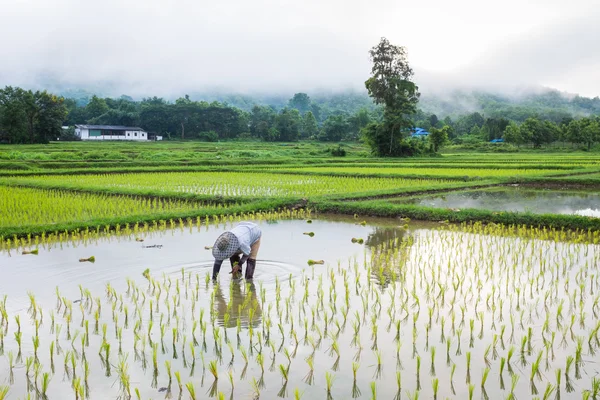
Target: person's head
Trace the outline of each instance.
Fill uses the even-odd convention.
[[[239,242],[236,236],[232,233],[228,231],[220,235],[216,240],[212,250],[213,257],[217,260],[221,261],[231,257],[238,251],[239,247]]]

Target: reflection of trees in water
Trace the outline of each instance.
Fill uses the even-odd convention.
[[[366,245],[371,247],[375,247],[381,244],[389,242],[395,239],[401,240],[407,234],[407,230],[399,226],[397,227],[375,227],[372,233],[370,233],[366,241]]]
[[[367,239],[366,244],[371,247],[371,274],[370,279],[384,289],[393,281],[402,280],[404,275],[403,270],[405,264],[408,258],[410,249],[414,242],[413,237],[409,234],[407,230],[401,227],[393,227],[379,228],[377,226]]]
[[[247,328],[250,324],[254,327],[260,326],[262,319],[262,311],[254,283],[241,280],[231,280],[229,288],[229,302],[226,302],[221,285],[216,288],[214,304],[216,316],[216,321],[218,325],[226,328],[232,328],[238,326],[238,319],[242,328]]]

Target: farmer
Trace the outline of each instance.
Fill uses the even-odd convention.
[[[234,276],[241,274],[243,264],[247,261],[247,266],[245,272],[245,278],[249,280],[253,279],[257,255],[260,245],[260,241],[262,233],[258,225],[251,222],[241,222],[229,231],[225,232],[218,237],[212,249],[212,253],[215,260],[213,268],[213,280],[217,278],[219,272],[223,262],[227,257],[230,260],[232,269],[230,273]]]

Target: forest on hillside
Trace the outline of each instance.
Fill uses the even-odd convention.
[[[59,138],[63,140],[77,139],[60,127],[84,124],[139,126],[151,133],[162,135],[168,139],[185,139],[211,141],[238,139],[251,139],[269,141],[317,140],[335,142],[360,140],[363,127],[382,119],[382,109],[374,104],[366,93],[352,91],[329,93],[259,96],[211,93],[186,95],[173,100],[157,97],[138,99],[125,95],[116,98],[99,96],[80,90],[63,92],[58,94],[7,87],[0,90],[0,143],[30,143],[45,142]],[[474,144],[501,138],[513,144],[530,144],[537,148],[557,141],[574,143],[588,149],[600,141],[600,99],[566,95],[557,91],[546,91],[512,96],[482,92],[452,92],[443,96],[425,94],[420,97],[416,114],[412,118],[414,125],[429,130],[446,128],[447,142],[458,144]]]

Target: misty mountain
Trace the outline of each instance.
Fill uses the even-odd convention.
[[[423,93],[418,106],[425,114],[435,114],[441,119],[447,116],[453,117],[478,112],[487,117],[502,117],[516,121],[523,121],[532,115],[557,122],[566,117],[600,115],[600,97],[591,98],[568,94],[552,89],[543,89],[518,92],[510,94],[481,90],[477,91],[455,90],[444,93]],[[192,92],[188,94],[192,100],[215,101],[249,111],[256,105],[270,106],[277,110],[285,108],[294,93],[252,94],[217,92]],[[332,92],[322,91],[308,94],[312,103],[317,105],[327,114],[344,113],[353,114],[363,108],[374,110],[376,106],[365,92],[352,90]],[[66,98],[72,98],[81,106],[85,105],[94,94],[100,97],[108,97],[101,93],[94,93],[81,89],[71,89],[58,92]],[[122,94],[121,99],[142,100]],[[176,97],[166,99],[174,102]]]

